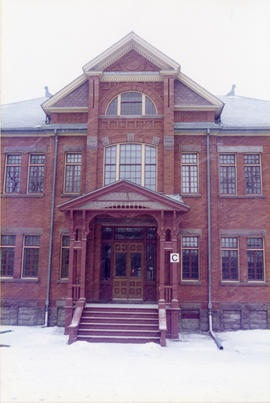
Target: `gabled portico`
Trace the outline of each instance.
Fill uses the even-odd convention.
[[[70,248],[68,293],[66,301],[66,328],[70,323],[75,302],[104,301],[141,302],[145,301],[158,302],[160,307],[170,309],[170,317],[169,336],[178,337],[178,315],[179,311],[178,294],[178,263],[169,264],[169,252],[178,252],[178,234],[182,214],[188,212],[189,208],[180,198],[167,196],[147,189],[141,186],[125,180],[121,180],[57,206],[66,216],[70,230]],[[150,250],[154,250],[155,256],[145,256]],[[153,267],[149,267],[148,259],[153,261]],[[106,246],[110,249],[110,253],[106,255]],[[97,236],[97,230],[98,226],[101,228]],[[92,287],[87,283],[92,280]],[[110,273],[104,274],[104,270]],[[102,235],[101,231],[107,233]]]

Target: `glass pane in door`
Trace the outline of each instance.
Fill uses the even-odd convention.
[[[131,253],[130,256],[130,273],[131,277],[135,277],[137,278],[141,277],[141,253]]]
[[[126,276],[126,260],[127,254],[125,253],[118,253],[120,252],[116,253],[115,264],[116,262],[115,275],[118,276]]]

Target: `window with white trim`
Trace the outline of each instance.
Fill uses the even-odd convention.
[[[182,236],[182,280],[199,280],[199,242],[197,236]]]
[[[181,158],[181,167],[182,189],[182,193],[188,193],[186,194],[194,193],[198,193],[198,157],[197,153],[182,153]]]
[[[106,111],[106,115],[112,116],[116,115],[121,115],[126,116],[131,115],[135,116],[140,115],[156,115],[157,111],[155,106],[152,100],[146,95],[142,93],[136,92],[126,92],[117,95],[109,104]]]
[[[223,194],[236,194],[236,158],[235,154],[220,154],[219,156],[220,170],[220,193]]]
[[[111,146],[105,148],[104,184],[107,185],[121,179],[126,179],[152,190],[156,190],[156,147],[144,144],[119,144]]]
[[[1,272],[0,270],[1,277],[13,277],[14,265],[15,250],[16,242],[16,236],[14,235],[1,235],[1,246],[0,250],[1,256]]]
[[[260,154],[245,154],[244,157],[245,182],[245,188],[246,194],[261,194],[261,173]]]
[[[24,238],[23,264],[23,277],[34,277],[34,278],[38,276],[39,257],[40,241],[40,236],[32,235],[25,235]]]
[[[65,193],[80,193],[81,168],[82,164],[82,157],[81,153],[66,153],[65,158],[65,182],[64,189]]]
[[[68,235],[63,235],[61,239],[61,263],[60,278],[63,279],[69,278],[68,277],[69,257],[70,240],[70,236]]]
[[[31,154],[29,157],[29,173],[28,188],[28,192],[31,193],[42,193],[44,189],[44,175],[45,159],[45,155],[43,154]]]
[[[222,280],[233,281],[237,281],[239,277],[238,270],[238,238],[236,237],[224,237],[222,238],[221,239],[221,245],[222,267]]]
[[[5,186],[5,192],[8,193],[17,193],[21,190],[20,189],[21,165],[22,159],[21,155],[7,155],[6,160],[6,165]]]
[[[258,237],[254,238],[247,238],[247,248],[248,270],[248,280],[251,281],[263,281],[264,279],[264,247],[263,238]]]

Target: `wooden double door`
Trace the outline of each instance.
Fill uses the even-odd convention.
[[[144,242],[135,242],[127,241],[125,242],[115,242],[114,247],[114,258],[113,289],[113,299],[126,300],[143,300],[144,259],[143,253],[144,251]]]

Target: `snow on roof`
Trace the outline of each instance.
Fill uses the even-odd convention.
[[[257,99],[238,96],[219,96],[219,99],[225,104],[221,116],[221,123],[224,128],[235,127],[243,127],[250,128],[254,127],[263,128],[263,127],[268,128],[270,127],[270,101]]]
[[[41,107],[41,104],[48,98],[44,97],[43,97],[33,99],[19,102],[2,105],[0,107],[0,113],[1,127],[2,129],[21,128],[32,128],[39,127],[44,125],[46,116],[44,112]]]
[[[225,104],[221,116],[221,123],[218,128],[244,128],[249,129],[256,128],[270,128],[270,101],[237,96],[219,96],[218,98]],[[0,112],[1,126],[3,130],[8,129],[20,129],[44,127],[45,125],[45,114],[40,105],[48,98],[44,97],[34,99],[0,106]],[[205,125],[207,123],[197,122],[197,126],[193,123],[187,125],[194,127]],[[176,122],[176,128],[185,128],[181,122],[178,125]],[[212,122],[211,127],[216,127],[217,125]],[[52,125],[46,125],[47,128],[53,128]],[[65,125],[66,127],[70,125]]]

